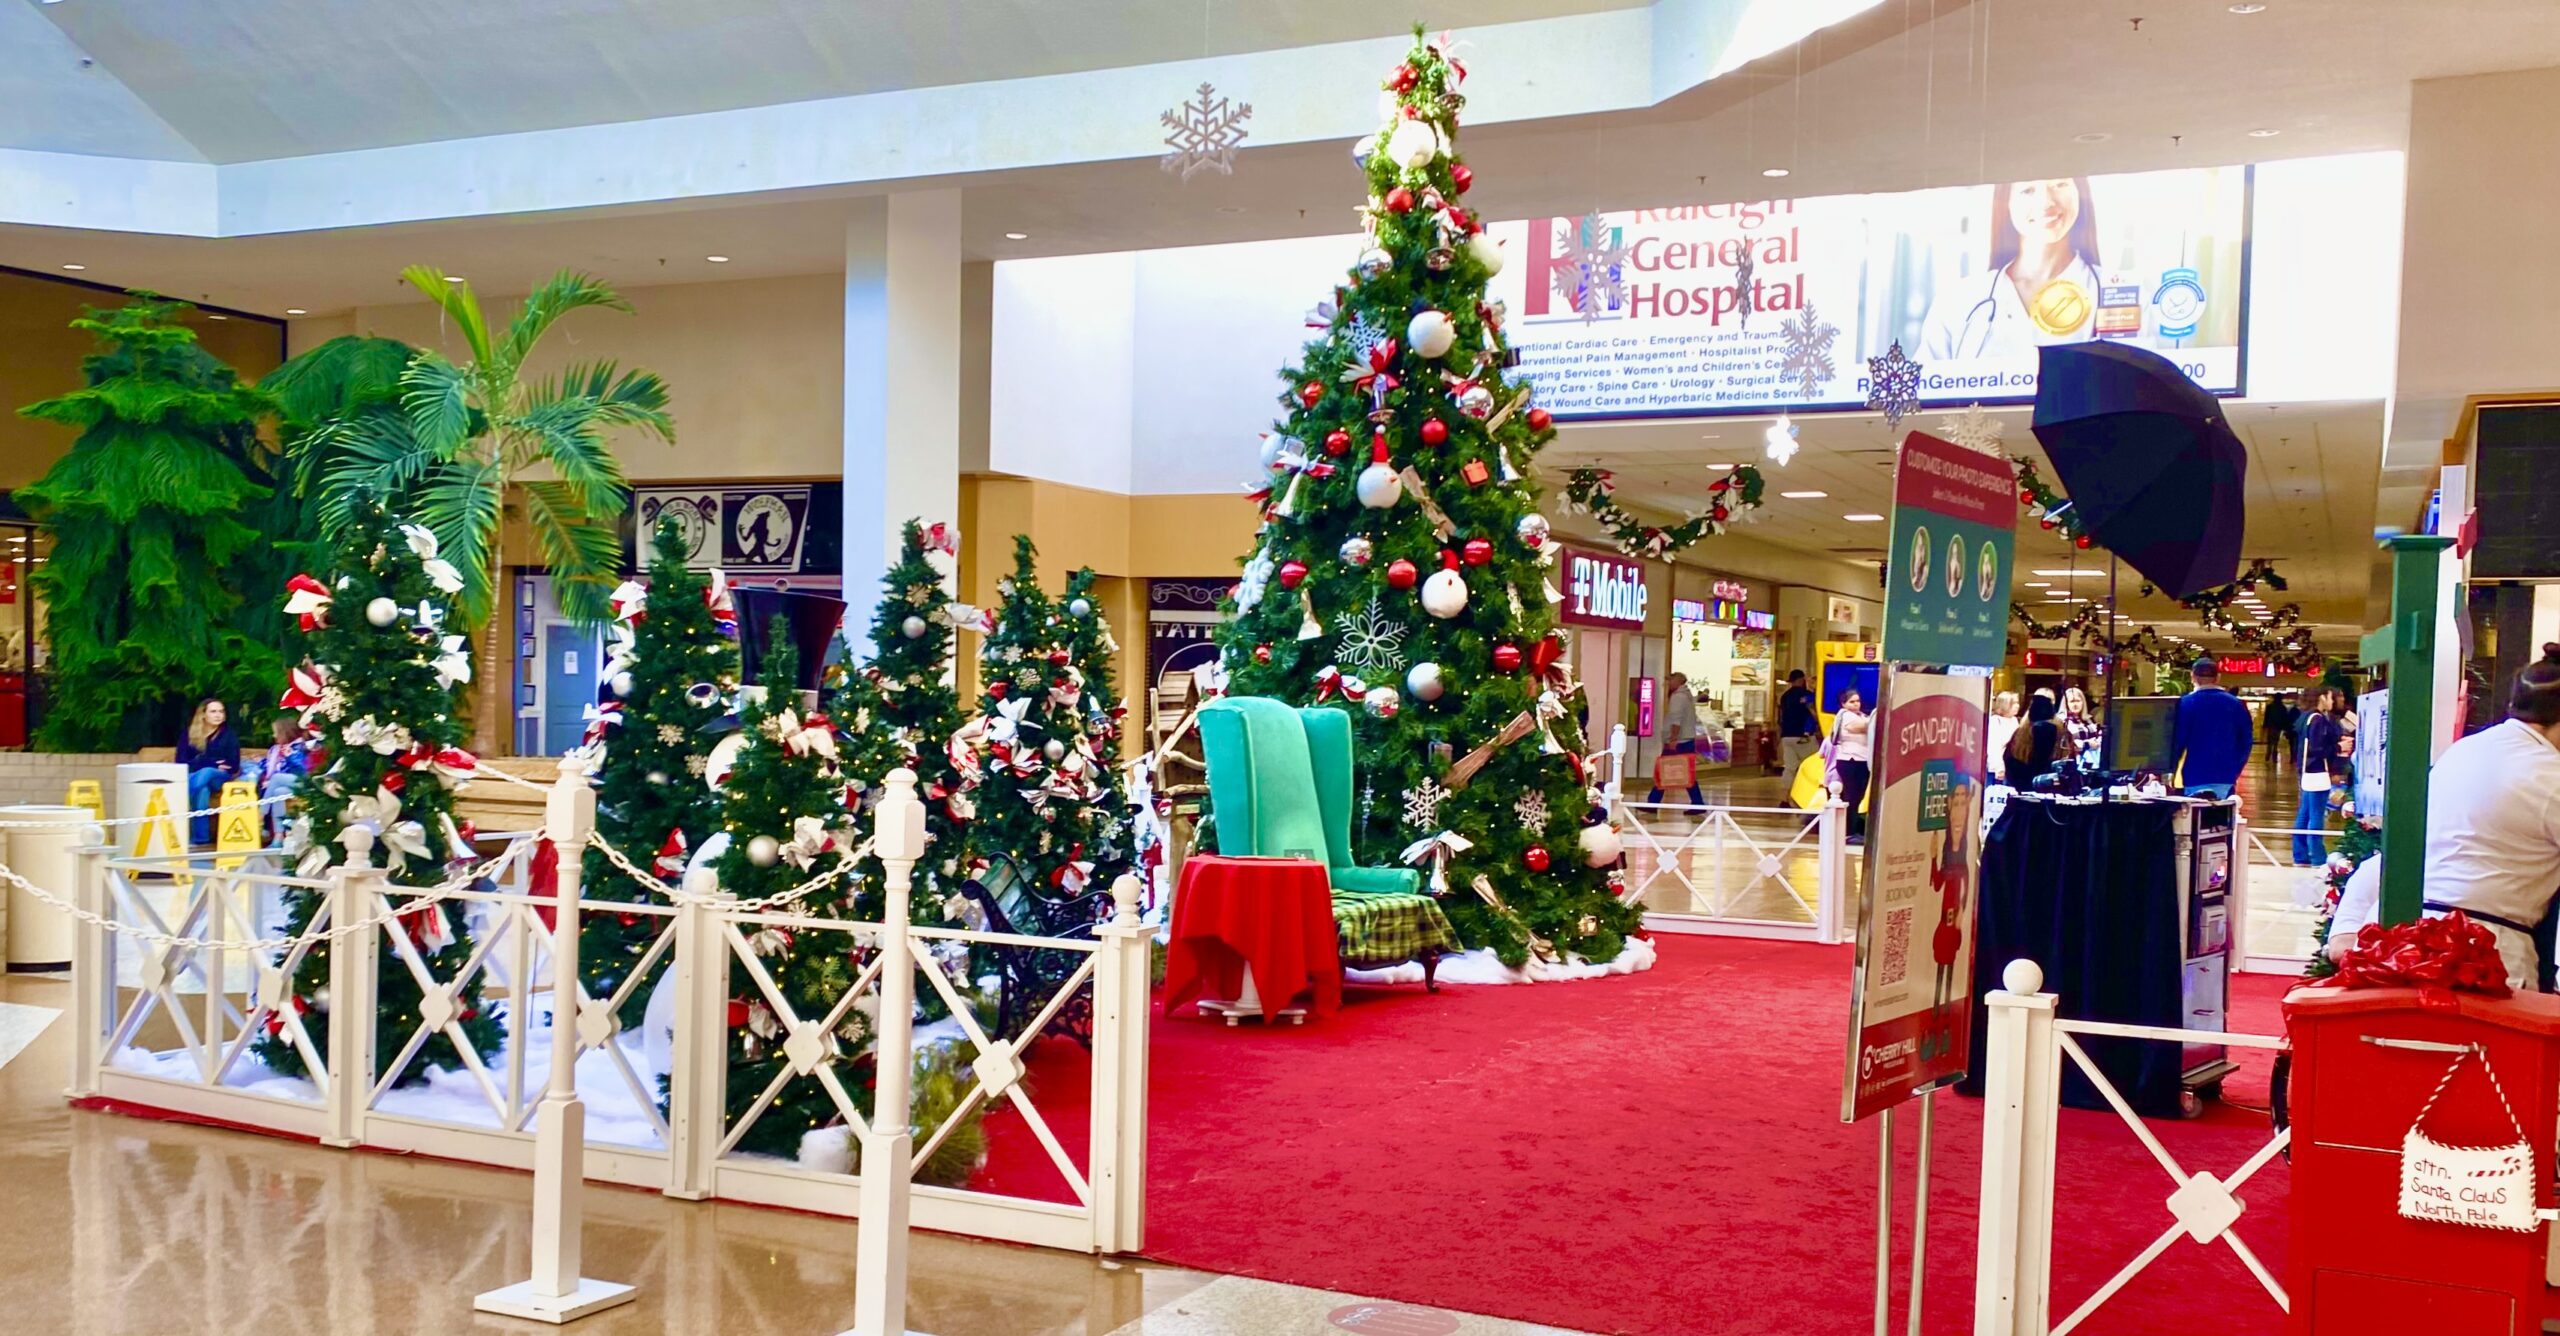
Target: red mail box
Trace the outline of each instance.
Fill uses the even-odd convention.
[[[2401,1144],[2432,1094],[2444,1086],[2425,1122],[2428,1135],[2452,1145],[2493,1146],[2515,1141],[2518,1124],[2535,1155],[2536,1207],[2551,1206],[2553,1134],[2560,1113],[2560,995],[2521,995],[2501,1000],[2466,994],[2421,994],[2416,990],[2303,988],[2284,1002],[2293,1047],[2291,1217],[2287,1283],[2294,1336],[2401,1336],[2422,1331],[2475,1336],[2539,1336],[2545,1301],[2546,1229],[2514,1232],[2406,1219],[2399,1215]],[[2480,1046],[2450,1084],[2443,1082],[2449,1066],[2470,1045]],[[2482,1072],[2483,1055],[2497,1087]]]

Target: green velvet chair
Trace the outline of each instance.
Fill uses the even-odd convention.
[[[1299,709],[1270,698],[1226,697],[1205,704],[1198,717],[1218,853],[1225,856],[1304,858],[1327,867],[1346,967],[1377,968],[1411,959],[1420,961],[1433,988],[1438,955],[1459,948],[1454,932],[1435,900],[1424,892],[1418,868],[1358,866],[1353,860],[1349,827],[1356,780],[1350,719],[1342,710],[1319,707]]]

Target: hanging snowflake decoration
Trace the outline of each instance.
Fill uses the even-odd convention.
[[[1973,403],[1961,414],[1945,414],[1940,419],[1939,435],[1951,442],[1979,452],[2005,457],[2002,422],[1985,412],[1979,403]]]
[[[1430,777],[1426,777],[1406,792],[1402,818],[1405,825],[1416,830],[1429,830],[1437,828],[1439,821],[1439,809],[1452,792]]]
[[[1533,790],[1523,794],[1515,801],[1514,808],[1515,816],[1525,831],[1540,832],[1545,829],[1550,816],[1545,794]]]
[[[1794,380],[1800,397],[1814,400],[1837,374],[1832,355],[1832,346],[1838,335],[1837,328],[1818,319],[1813,305],[1809,300],[1781,325],[1782,343],[1779,371],[1782,378]]]
[[[1269,548],[1265,545],[1246,563],[1235,589],[1235,605],[1239,612],[1249,612],[1259,603],[1276,571],[1276,564],[1271,556]]]
[[[684,732],[680,725],[672,724],[661,724],[657,730],[657,737],[661,744],[672,746],[682,744]]]
[[[1783,412],[1764,431],[1764,446],[1766,456],[1773,465],[1783,466],[1790,462],[1799,449],[1799,429],[1788,414]]]
[[[1164,171],[1178,174],[1184,183],[1203,170],[1232,175],[1235,154],[1247,135],[1243,124],[1253,112],[1249,103],[1235,103],[1215,95],[1213,85],[1203,82],[1193,100],[1159,114],[1162,123],[1169,131],[1163,141],[1170,150],[1159,162]]]
[[[1755,309],[1755,260],[1750,247],[1746,245],[1736,263],[1734,271],[1734,308],[1738,318],[1739,327],[1747,331],[1749,317]]]
[[[1389,341],[1391,335],[1362,312],[1355,312],[1345,334],[1353,355],[1353,366],[1366,367],[1374,350]]]
[[[1344,671],[1374,680],[1401,674],[1403,670],[1402,649],[1409,629],[1393,619],[1384,611],[1379,596],[1374,594],[1366,607],[1345,619],[1337,644],[1336,661]]]
[[[1607,222],[1597,209],[1564,226],[1558,240],[1561,259],[1552,272],[1553,292],[1588,323],[1620,307],[1626,296],[1624,272],[1630,253],[1621,229]]]
[[[1870,390],[1865,406],[1883,414],[1889,430],[1898,428],[1900,420],[1919,409],[1922,365],[1909,359],[1898,340],[1890,343],[1887,355],[1868,359]]]

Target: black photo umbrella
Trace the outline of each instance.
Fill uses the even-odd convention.
[[[2164,591],[2178,598],[2234,581],[2238,573],[2244,528],[2245,448],[2227,425],[2220,402],[2159,354],[2121,342],[2093,341],[2044,346],[2032,426],[2086,533]]]

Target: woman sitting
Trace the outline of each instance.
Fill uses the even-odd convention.
[[[2006,780],[2011,787],[2023,791],[2028,790],[2036,778],[2053,769],[2058,753],[2067,753],[2068,745],[2056,720],[2058,705],[2052,696],[2039,692],[2029,700],[2027,721],[2014,730],[2004,755]]]
[[[209,812],[224,783],[239,777],[242,766],[237,735],[228,723],[226,706],[216,698],[200,702],[177,748],[176,760],[188,768],[188,811]],[[191,822],[190,841],[196,844],[212,843],[213,820],[208,815],[195,817]]]

